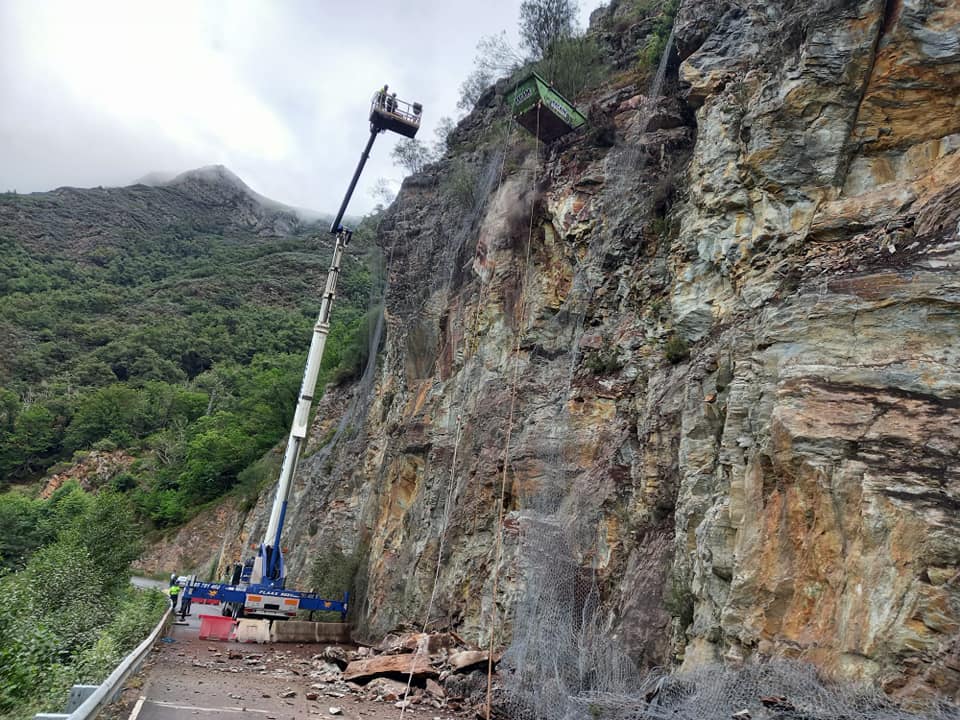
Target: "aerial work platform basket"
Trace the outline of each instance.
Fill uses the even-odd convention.
[[[369,118],[371,126],[371,131],[380,132],[388,130],[395,132],[408,138],[413,138],[416,134],[420,127],[422,108],[420,103],[410,103],[397,99],[395,94],[388,94],[384,89],[376,92],[372,99]]]
[[[586,123],[586,118],[565,98],[545,80],[535,72],[517,83],[511,98],[512,112],[518,123],[534,135],[539,135],[539,139],[545,142],[550,142],[561,136],[578,128]]]

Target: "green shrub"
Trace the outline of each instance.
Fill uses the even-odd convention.
[[[133,500],[138,511],[141,515],[148,517],[159,527],[167,527],[179,524],[187,518],[188,514],[183,494],[172,488],[154,488],[133,493]]]
[[[552,84],[560,93],[572,100],[582,92],[598,85],[604,77],[604,69],[600,49],[595,40],[589,36],[563,38],[553,43],[544,58],[536,63],[533,69]]]
[[[689,357],[689,343],[678,335],[674,335],[669,338],[664,347],[664,353],[667,360],[672,364],[678,364]]]
[[[0,574],[5,570],[22,568],[34,551],[50,539],[49,530],[41,524],[45,503],[25,497],[17,493],[7,492],[0,495]]]
[[[665,50],[673,26],[674,20],[679,4],[679,0],[665,0],[660,7],[660,11],[654,23],[653,32],[648,36],[644,45],[638,52],[638,68],[642,71],[650,71],[658,66]]]
[[[253,509],[262,491],[278,478],[283,455],[271,451],[247,467],[238,474],[237,480],[236,491],[240,499],[240,508],[242,512],[248,512]]]
[[[377,306],[360,316],[346,329],[345,336],[331,378],[332,382],[339,384],[360,378],[366,365],[370,351],[371,340],[380,315],[383,311],[382,306]],[[380,345],[373,351],[378,353]],[[384,340],[381,335],[380,344]]]
[[[660,238],[664,238],[666,235],[669,228],[669,224],[666,218],[660,217],[655,217],[650,223],[650,228],[652,233]]]
[[[36,709],[55,708],[63,702],[67,688],[84,676],[85,656],[106,662],[122,653],[142,627],[134,623],[155,624],[157,616],[145,616],[141,605],[124,612],[126,602],[148,603],[153,601],[130,598],[129,563],[140,552],[135,539],[139,534],[123,497],[107,492],[91,497],[72,485],[40,506],[41,524],[57,529],[55,539],[33,553],[21,571],[0,578],[0,593],[7,608],[0,615],[0,713],[5,717],[29,717]],[[111,627],[113,640],[102,637]]]
[[[75,449],[86,447],[105,439],[110,441],[114,446],[125,445],[130,442],[143,420],[142,398],[136,390],[125,385],[117,384],[98,389],[83,396],[79,403],[75,414],[66,434],[65,443],[68,448]]]
[[[611,347],[603,350],[593,350],[587,353],[584,359],[584,364],[596,375],[604,375],[619,371],[625,366],[620,359],[616,348]]]
[[[51,455],[59,449],[58,425],[59,420],[55,412],[45,405],[38,403],[20,406],[18,399],[13,394],[13,403],[0,410],[5,415],[1,420],[4,427],[0,427],[0,478],[17,478],[47,467],[54,462]]]
[[[312,590],[327,599],[338,599],[342,597],[344,592],[352,592],[359,561],[357,555],[347,555],[336,549],[331,549],[325,551],[313,560],[310,575],[310,582]]]
[[[666,45],[666,38],[662,38],[656,35],[650,35],[643,46],[637,52],[637,62],[638,68],[644,71],[649,71],[658,67]]]
[[[678,618],[681,628],[685,629],[693,623],[695,608],[695,599],[689,585],[675,577],[671,577],[665,604],[667,611],[674,617]]]
[[[477,184],[478,176],[475,166],[458,157],[451,165],[450,170],[441,180],[441,191],[449,201],[464,209],[472,209],[477,199]]]
[[[126,492],[132,490],[138,486],[138,479],[132,474],[128,472],[120,472],[110,480],[110,488],[118,492]]]
[[[91,683],[99,683],[114,669],[124,657],[145,639],[156,625],[169,605],[169,599],[156,589],[140,590],[128,586],[119,599],[118,606],[111,621],[94,644],[79,654],[76,661],[78,682]]]

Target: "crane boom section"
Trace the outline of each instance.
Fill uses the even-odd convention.
[[[349,230],[342,230],[336,234],[336,241],[317,320],[314,327],[296,410],[286,448],[270,517],[263,543],[269,549],[265,557],[258,558],[266,567],[254,568],[254,582],[265,580],[282,580],[282,554],[279,550],[284,518],[293,478],[295,474],[300,452],[308,431],[309,417],[326,342],[330,328],[329,318],[339,276],[343,252],[353,232]]]
[[[318,316],[314,327],[296,407],[286,447],[267,528],[256,557],[234,566],[232,583],[193,583],[185,590],[184,597],[225,600],[227,610],[237,617],[245,612],[262,616],[291,617],[299,610],[337,610],[345,618],[350,594],[345,593],[342,601],[324,600],[315,594],[286,589],[284,562],[281,538],[293,480],[309,428],[310,414],[330,326],[330,316],[340,274],[344,250],[352,238],[352,231],[341,224],[351,199],[377,136],[389,130],[411,139],[415,136],[420,126],[422,107],[419,103],[409,104],[397,99],[395,93],[388,96],[386,85],[374,95],[369,116],[370,134],[340,207],[330,227],[330,232],[336,236],[334,249]]]

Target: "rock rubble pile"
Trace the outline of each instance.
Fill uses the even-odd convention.
[[[288,687],[276,697],[289,700],[301,695],[308,701],[333,703],[327,714],[351,699],[390,704],[398,708],[425,713],[439,712],[469,716],[480,710],[486,690],[489,653],[470,646],[453,633],[410,633],[389,636],[377,646],[353,648],[331,645],[317,653],[305,654],[311,648],[302,644],[288,647],[268,646],[250,652],[242,646],[230,647],[207,646],[205,654],[198,653],[190,665],[222,672],[260,675],[286,681]],[[494,669],[500,658],[494,654]]]

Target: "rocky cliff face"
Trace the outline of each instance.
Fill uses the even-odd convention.
[[[731,7],[704,27],[705,8],[684,4],[677,36],[688,54],[679,71],[697,108],[698,141],[688,170],[689,194],[675,212],[680,231],[673,249],[672,306],[678,328],[698,343],[686,378],[679,449],[676,570],[688,577],[696,611],[687,634],[687,659],[759,652],[802,654],[850,675],[880,676],[892,688],[924,682],[955,693],[957,680],[952,659],[957,626],[956,562],[957,366],[958,129],[958,7],[950,3],[871,2],[782,7],[782,17],[765,5]]]
[[[544,598],[596,608],[606,636],[640,666],[783,655],[809,660],[844,677],[877,679],[891,692],[958,694],[960,607],[960,422],[960,234],[960,8],[950,0],[682,1],[663,96],[655,97],[625,73],[578,102],[590,110],[592,129],[544,148],[508,122],[501,87],[489,93],[457,130],[449,157],[409,180],[381,226],[380,241],[389,259],[386,347],[372,392],[360,392],[333,453],[319,452],[302,462],[290,540],[292,565],[304,582],[312,559],[333,547],[360,559],[354,621],[360,637],[377,637],[403,623],[453,627],[473,641],[524,644],[533,633],[523,607],[545,609]],[[595,17],[597,30],[620,39],[637,35],[622,2]],[[263,510],[248,517],[244,534],[261,531]]]

